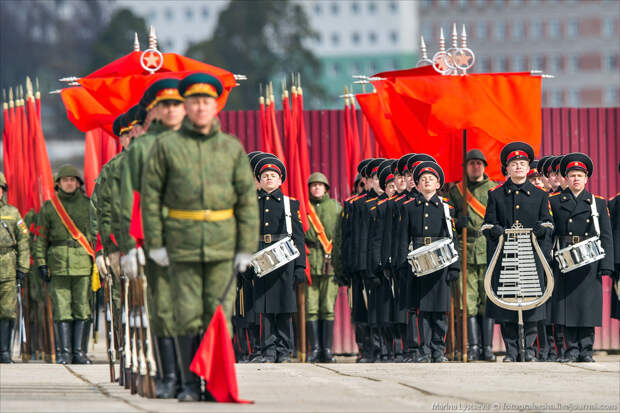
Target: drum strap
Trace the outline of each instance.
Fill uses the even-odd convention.
[[[592,195],[591,209],[591,213],[595,230],[597,237],[601,237],[600,236],[599,214],[596,207],[596,201],[594,195]]]
[[[287,234],[288,236],[292,236],[292,224],[291,215],[290,198],[287,196],[283,196],[285,218],[285,222]]]
[[[446,203],[442,201],[440,201],[442,204],[444,210],[444,214],[447,228],[450,240],[451,239],[453,239],[452,223],[451,220],[449,205]]]

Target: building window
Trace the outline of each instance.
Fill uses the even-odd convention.
[[[351,4],[351,10],[353,14],[359,14],[360,8],[360,6],[358,2],[356,1],[352,3]]]
[[[505,37],[505,32],[506,26],[505,22],[501,21],[497,21],[494,26],[494,40],[499,41],[503,41]]]
[[[398,59],[392,59],[390,65],[391,63],[391,69],[395,70],[396,69],[399,67],[399,63]]]
[[[579,56],[573,55],[575,56],[569,56],[567,59],[567,72],[571,73],[575,73],[579,71]]]
[[[164,14],[165,12],[165,18],[168,20],[172,20],[174,16],[174,13],[172,9],[170,8],[166,8]]]
[[[523,0],[511,0],[511,5],[515,7],[521,7],[523,3]]]
[[[578,90],[573,89],[573,90],[568,91],[568,105],[572,107],[576,107],[579,106],[580,100],[580,94]]]
[[[507,70],[507,58],[503,56],[500,56],[496,58],[496,62],[495,71],[498,72],[506,72]]]
[[[201,11],[202,15],[203,18],[206,19],[209,17],[210,12],[208,7],[203,7]]]
[[[603,21],[602,32],[603,36],[608,37],[613,37],[615,33],[615,17],[611,16],[606,16]]]
[[[511,36],[513,40],[521,40],[523,39],[524,29],[524,25],[523,21],[518,20],[520,21],[516,21],[512,22],[511,27]]]
[[[361,38],[359,33],[357,32],[353,32],[351,36],[351,40],[354,45],[358,45],[360,42],[360,38]]]
[[[476,6],[481,7],[485,7],[487,4],[487,0],[475,0],[475,2]]]
[[[373,74],[378,72],[378,67],[376,62],[374,61],[370,61],[369,64],[369,72]]]
[[[483,73],[487,73],[491,72],[491,58],[487,57],[484,57],[480,59],[480,72]]]
[[[578,22],[576,18],[570,18],[566,24],[566,35],[569,39],[573,39],[578,37],[579,31],[579,26]]]
[[[561,70],[561,63],[562,59],[561,56],[550,56],[548,59],[549,64],[547,70],[552,74],[556,74],[560,72]]]
[[[547,24],[547,33],[549,38],[552,39],[556,39],[560,38],[560,23],[558,20],[554,19],[553,20],[549,20]]]
[[[426,22],[422,24],[421,33],[425,40],[425,42],[432,42],[433,40],[433,33],[432,26],[430,23]]]
[[[421,3],[421,7],[424,8],[430,8],[432,6],[433,2],[433,0],[423,0]]]
[[[165,42],[167,48],[169,49],[173,49],[175,44],[174,40],[172,38],[168,38]]]
[[[604,93],[604,104],[610,106],[617,106],[619,102],[618,88],[607,88]]]
[[[540,55],[532,57],[531,62],[531,70],[544,70],[544,57]]]
[[[607,71],[611,71],[616,72],[618,69],[618,55],[610,54],[605,57],[605,67]]]
[[[377,40],[377,34],[375,32],[371,32],[368,34],[369,42],[372,44],[376,44]]]
[[[516,55],[512,57],[513,65],[513,70],[517,72],[521,72],[526,70],[525,65],[525,60],[523,56],[519,55]]]
[[[504,6],[504,0],[494,0],[494,4],[495,6],[500,8]]]
[[[341,70],[340,65],[339,63],[333,63],[331,66],[331,72],[333,76],[337,76],[339,75]]]
[[[315,39],[315,44],[319,45],[322,44],[323,37],[322,34],[323,33],[317,32]]]
[[[332,16],[333,15],[338,15],[339,13],[339,4],[335,2],[333,2],[330,8]]]
[[[373,1],[368,3],[368,9],[370,13],[375,13],[377,7],[375,2]]]
[[[390,11],[393,13],[396,13],[398,10],[398,3],[395,1],[391,1],[389,4]]]
[[[186,8],[185,12],[186,20],[192,20],[194,15],[193,10],[190,8]]]
[[[392,43],[397,43],[399,38],[398,32],[394,31],[391,31],[389,36]]]
[[[359,63],[361,62],[354,62],[352,65],[352,67],[354,74],[361,74],[362,72],[362,65]]]
[[[340,40],[340,36],[339,33],[335,32],[331,34],[331,42],[333,46],[335,46],[339,45]]]
[[[439,0],[438,3],[439,3],[439,7],[443,8],[447,8],[450,4],[449,0]]]
[[[537,40],[541,38],[542,32],[542,25],[540,21],[532,19],[530,22],[529,29],[529,38],[533,40]]]
[[[317,2],[314,6],[314,11],[315,15],[321,15],[322,13],[322,6],[321,4]]]
[[[461,8],[466,8],[468,5],[468,0],[458,0],[458,6]]]

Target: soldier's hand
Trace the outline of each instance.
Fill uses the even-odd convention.
[[[100,254],[96,256],[95,261],[99,274],[105,277],[109,276],[108,275],[108,269],[105,263],[105,257],[101,254]]]
[[[236,272],[242,273],[246,272],[246,271],[250,265],[251,261],[251,254],[247,253],[238,253],[235,255],[234,262],[234,268],[238,271]]]
[[[21,283],[22,282],[27,278],[28,274],[23,272],[19,270],[17,270],[16,273],[17,280]]]
[[[504,229],[502,226],[498,225],[494,225],[493,227],[488,230],[489,237],[494,241],[498,240],[500,236],[504,233]]]
[[[349,283],[344,276],[336,275],[334,275],[334,280],[337,284],[337,285],[341,287],[345,287],[349,285]]]
[[[51,281],[51,280],[49,276],[49,271],[47,266],[45,265],[43,265],[38,267],[38,272],[40,277],[43,281],[47,282]]]
[[[116,276],[119,276],[121,272],[120,261],[120,253],[121,252],[117,251],[109,254],[108,255],[109,264],[111,269]]]
[[[120,262],[123,273],[130,279],[135,279],[138,273],[137,252],[136,248],[132,248],[127,255],[121,257]]]
[[[295,283],[298,284],[303,284],[308,282],[307,276],[306,276],[304,268],[297,268],[294,273]]]
[[[545,228],[539,220],[534,226],[533,231],[534,235],[538,238],[540,238],[544,237],[545,233]]]
[[[460,216],[456,218],[455,223],[455,227],[458,232],[467,226],[468,220],[467,216]]]
[[[455,269],[449,269],[447,273],[447,274],[446,278],[448,282],[455,281],[459,279],[459,270]]]
[[[169,259],[166,248],[163,247],[159,248],[153,249],[149,251],[149,256],[154,262],[160,266],[164,267],[169,266]]]

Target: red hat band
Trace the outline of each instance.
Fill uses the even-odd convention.
[[[274,164],[267,164],[262,167],[261,167],[260,171],[261,173],[265,170],[268,169],[272,169],[276,170],[281,176],[282,173],[279,167]]]
[[[432,173],[434,175],[439,179],[439,175],[437,171],[434,169],[430,167],[426,167],[421,170],[418,176],[421,176],[423,173],[428,172]]]
[[[390,181],[394,180],[395,178],[394,174],[389,174],[386,178],[385,182],[388,183]]]
[[[576,168],[581,168],[587,172],[588,172],[588,170],[585,164],[579,161],[573,161],[568,164],[566,168],[567,172],[569,169]]]
[[[506,161],[507,163],[511,161],[513,158],[520,157],[524,157],[529,158],[526,152],[521,150],[516,150],[508,154]]]

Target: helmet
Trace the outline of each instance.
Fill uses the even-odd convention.
[[[485,165],[485,166],[489,166],[488,165],[486,158],[484,154],[481,150],[477,149],[472,149],[466,153],[466,162],[470,161],[471,160],[478,160],[482,161]]]
[[[5,191],[9,189],[8,188],[7,182],[5,176],[1,171],[0,174],[0,187],[2,187]]]
[[[66,164],[61,166],[56,175],[55,182],[58,182],[61,178],[66,177],[76,177],[82,186],[84,184],[83,180],[78,170],[72,165]]]
[[[319,172],[313,172],[308,179],[308,185],[312,184],[313,183],[323,183],[329,191],[330,186],[327,178],[323,173]]]

